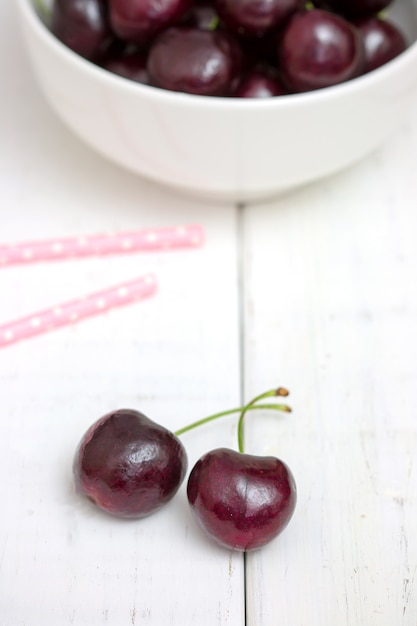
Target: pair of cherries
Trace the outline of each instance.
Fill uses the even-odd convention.
[[[265,398],[288,395],[288,391],[280,387],[257,396],[246,406],[221,412],[198,421],[173,433],[136,410],[128,409],[118,410],[107,414],[93,424],[82,437],[75,455],[73,467],[76,489],[91,500],[100,508],[116,516],[127,518],[141,518],[152,514],[173,498],[185,478],[188,466],[187,452],[178,436],[191,429],[223,416],[240,412],[238,428],[239,451],[226,448],[215,449],[202,456],[193,467],[188,478],[187,498],[197,523],[217,543],[227,548],[242,551],[254,550],[268,543],[286,527],[292,516],[296,505],[296,487],[294,478],[288,466],[276,457],[250,455],[243,452],[243,420],[247,411],[256,409],[291,410],[287,405],[258,403]]]

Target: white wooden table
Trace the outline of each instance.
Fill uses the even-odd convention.
[[[191,223],[203,224],[208,239],[202,249],[118,256],[14,267],[0,270],[0,323],[152,271],[161,285],[157,297],[0,350],[0,494],[0,626],[170,626],[417,626],[417,111],[382,149],[345,173],[272,201],[240,207],[210,203],[183,197],[140,180],[101,159],[70,134],[49,109],[36,87],[19,35],[13,0],[3,0],[0,6],[0,242]],[[288,386],[293,413],[287,417],[261,413],[247,418],[247,452],[278,455],[290,465],[298,482],[298,504],[294,518],[283,534],[268,546],[245,556],[216,547],[196,528],[188,509],[184,484],[177,497],[163,510],[141,522],[124,522],[99,513],[72,492],[71,459],[80,436],[96,418],[118,407],[135,407],[172,430],[218,410],[229,408],[275,385]],[[236,419],[230,417],[183,436],[191,467],[203,452],[218,446],[236,447]]]

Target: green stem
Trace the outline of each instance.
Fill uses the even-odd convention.
[[[288,396],[288,391],[281,387],[280,388],[271,390],[264,393],[258,396],[253,399],[246,405],[242,408],[241,413],[238,424],[238,448],[240,453],[244,453],[244,433],[243,424],[244,418],[248,410],[260,409],[267,406],[262,404],[257,404],[259,401],[268,397],[284,396]],[[274,405],[281,410],[287,412],[291,412],[291,408],[286,405]]]
[[[177,436],[181,435],[186,432],[205,424],[218,418],[236,413],[241,413],[243,409],[247,409],[243,406],[231,409],[214,414],[199,420],[177,430],[173,433]],[[248,407],[248,410],[263,409],[282,411],[287,411],[291,410],[286,405],[278,404],[261,404],[254,406]]]
[[[219,17],[215,16],[216,17],[213,17],[208,26],[208,30],[213,31],[218,29],[220,24],[220,20]]]
[[[239,407],[216,413],[192,423],[175,431],[174,434],[178,436],[195,428],[222,417],[236,413],[241,413],[241,420],[243,414],[248,410],[263,409],[290,412],[291,410],[286,404],[257,404],[258,401],[265,398],[275,396],[285,396],[289,393],[283,388],[279,388],[261,394],[255,398],[248,404],[243,407]]]
[[[50,17],[50,11],[43,0],[34,0],[34,4],[37,8],[41,17],[46,18]]]

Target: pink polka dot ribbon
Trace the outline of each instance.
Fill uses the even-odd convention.
[[[49,240],[0,245],[0,268],[15,265],[33,263],[41,261],[55,261],[65,259],[151,251],[158,251],[182,248],[194,248],[200,246],[204,240],[204,232],[201,225],[184,225],[181,226],[158,228],[112,234],[103,234],[64,238]]]
[[[17,342],[61,327],[68,326],[84,319],[104,313],[112,309],[136,302],[152,296],[156,292],[157,286],[156,280],[152,273],[131,281],[97,292],[79,299],[67,302],[2,325],[0,325],[0,349]]]

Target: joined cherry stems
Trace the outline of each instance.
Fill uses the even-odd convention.
[[[243,423],[246,412],[254,410],[272,410],[286,412],[291,412],[291,408],[287,404],[269,403],[258,403],[264,399],[278,396],[283,397],[288,396],[289,392],[284,387],[279,387],[267,391],[253,398],[250,402],[245,405],[219,412],[194,422],[175,431],[174,434],[178,436],[195,428],[222,417],[236,413],[240,413],[238,425],[238,446],[239,452],[244,453],[244,444]]]

